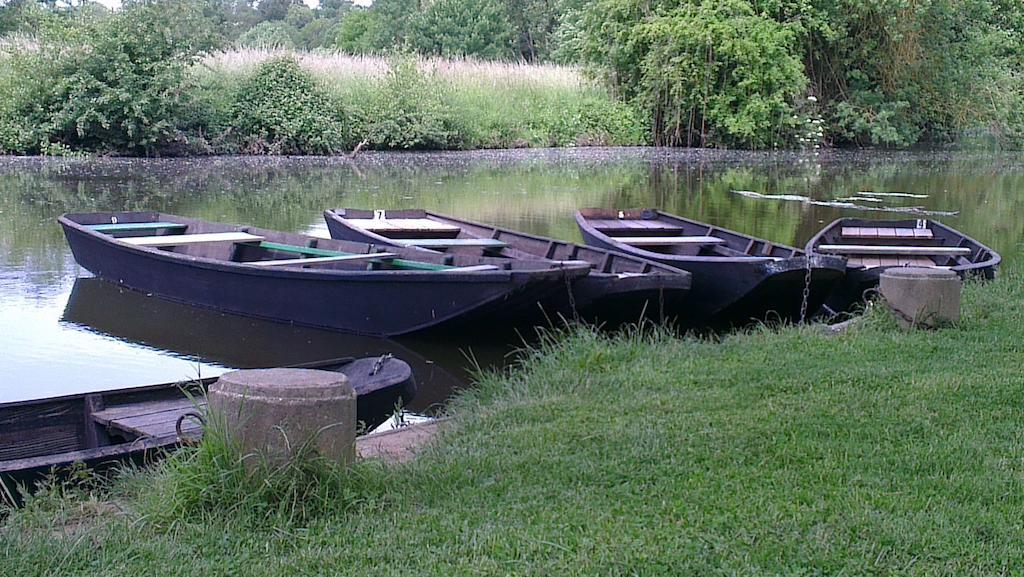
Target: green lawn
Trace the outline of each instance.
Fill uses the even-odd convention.
[[[346,481],[333,477],[308,490],[307,515],[272,510],[263,493],[247,496],[232,473],[179,458],[165,471],[132,476],[107,493],[51,493],[9,519],[0,536],[2,574],[230,575],[763,575],[991,575],[1024,573],[1024,281],[1012,274],[987,285],[966,287],[963,322],[940,332],[903,332],[883,311],[874,311],[849,333],[828,337],[815,327],[752,331],[713,343],[658,335],[602,337],[580,329],[532,356],[507,376],[487,376],[478,390],[453,404],[453,428],[414,463],[393,468],[362,463]],[[205,479],[215,486],[218,473],[223,481],[198,499],[180,484]]]

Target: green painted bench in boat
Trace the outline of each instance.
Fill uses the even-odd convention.
[[[146,223],[113,223],[107,224],[85,225],[90,229],[96,231],[110,234],[120,232],[143,231],[168,230],[181,230],[186,229],[188,225],[184,224],[169,222],[148,222]]]
[[[724,244],[726,241],[720,238],[711,236],[671,236],[629,237],[617,236],[613,239],[632,246],[655,246],[678,245],[715,245]]]
[[[874,255],[935,255],[939,256],[948,255],[968,255],[972,253],[972,249],[965,247],[917,246],[892,246],[870,245],[841,245],[818,245],[817,250],[821,252],[839,254]]]
[[[266,249],[318,257],[346,256],[356,253],[347,253],[310,247],[263,241],[259,246]],[[393,256],[379,256],[391,253],[366,253],[370,256],[387,261],[398,268],[413,270],[419,270],[440,271],[455,268],[447,265],[393,258]]]
[[[331,256],[290,259],[284,259],[246,262],[245,264],[261,267],[292,266],[300,266],[359,260],[394,257],[395,255],[391,253],[368,253],[364,254],[354,254]]]
[[[413,246],[425,248],[444,248],[467,247],[500,248],[508,247],[507,243],[497,239],[491,239],[485,238],[481,239],[471,238],[462,239],[456,238],[452,239],[442,238],[430,239],[432,238],[418,238],[414,239],[394,239],[393,242],[406,246]]]

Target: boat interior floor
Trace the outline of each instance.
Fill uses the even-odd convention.
[[[106,428],[109,435],[122,437],[128,440],[150,437],[159,437],[177,434],[179,419],[182,433],[189,435],[198,435],[201,431],[201,423],[193,415],[205,408],[205,402],[184,398],[153,401],[107,408],[92,413],[93,422]]]
[[[971,248],[956,246],[943,246],[943,239],[935,235],[929,227],[865,227],[843,226],[838,237],[832,237],[832,243],[819,245],[819,251],[847,256],[848,268],[869,268],[907,266],[934,268],[947,268],[969,262],[966,257],[970,255]]]

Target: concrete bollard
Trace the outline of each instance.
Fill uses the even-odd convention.
[[[208,401],[210,415],[225,425],[227,435],[238,442],[243,455],[255,454],[261,456],[271,465],[282,463],[296,456],[300,449],[346,465],[355,458],[356,395],[344,374],[325,371],[281,368],[235,371],[223,375],[209,388]],[[246,463],[250,471],[258,464],[258,459],[247,458]]]
[[[896,313],[903,327],[938,328],[957,321],[960,317],[962,281],[956,273],[947,269],[916,267],[895,267],[885,270],[880,277],[879,292],[888,304]]]

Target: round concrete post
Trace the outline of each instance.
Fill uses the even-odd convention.
[[[351,463],[355,458],[356,395],[344,374],[334,372],[299,369],[257,369],[231,372],[221,376],[208,390],[208,405],[211,416],[225,426],[227,435],[237,442],[243,455],[257,454],[271,464],[278,464],[300,455],[318,456],[345,464]],[[259,460],[246,459],[247,467],[253,469]]]
[[[880,277],[879,292],[896,314],[903,326],[910,327],[937,328],[958,321],[960,316],[962,281],[956,273],[947,269],[916,267],[893,267],[883,272]]]

